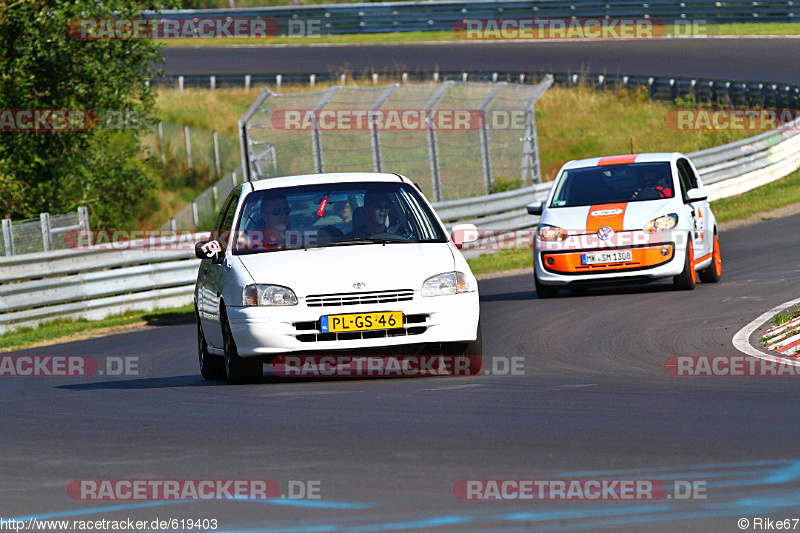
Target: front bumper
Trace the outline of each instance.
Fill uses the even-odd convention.
[[[479,316],[479,299],[477,291],[447,296],[423,297],[415,290],[412,300],[391,303],[326,307],[309,307],[303,297],[296,306],[274,307],[227,307],[227,313],[232,333],[239,355],[243,357],[309,351],[356,350],[418,344],[446,342],[466,342],[475,341]],[[379,312],[400,311],[404,313],[404,327],[385,330],[339,333],[323,333],[319,328],[320,317],[326,315]]]
[[[640,280],[648,281],[676,276],[682,272],[684,266],[686,250],[685,243],[671,241],[648,244],[602,248],[568,249],[543,249],[538,245],[534,250],[534,268],[539,282],[548,285],[582,285],[593,282],[601,283]],[[629,261],[588,265],[582,263],[583,254],[619,252],[630,251],[632,257]]]

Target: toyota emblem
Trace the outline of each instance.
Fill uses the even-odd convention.
[[[356,289],[363,289],[365,286],[365,284],[361,282],[356,282],[358,283],[354,283],[353,286]]]

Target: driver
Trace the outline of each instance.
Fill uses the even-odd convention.
[[[672,190],[667,179],[655,170],[646,170],[643,175],[641,187],[631,195],[631,200],[648,200],[672,197]]]
[[[365,194],[364,201],[364,206],[365,220],[364,224],[353,228],[352,233],[347,237],[370,237],[387,232],[387,218],[392,205],[392,199],[390,193],[370,191]]]
[[[252,241],[252,245],[279,244],[286,244],[286,231],[288,227],[289,217],[291,210],[288,201],[285,196],[274,196],[262,199],[259,211],[260,216],[254,219],[249,232]]]

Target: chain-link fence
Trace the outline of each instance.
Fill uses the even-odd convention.
[[[0,240],[0,256],[9,256],[66,249],[75,243],[75,237],[79,230],[89,231],[88,211],[86,207],[79,207],[77,212],[52,216],[48,213],[42,213],[38,219],[32,219],[17,221],[2,219],[2,240]]]
[[[234,187],[245,180],[240,166],[217,181],[217,182],[172,216],[161,228],[177,230],[186,229],[193,229],[210,230],[222,203]]]
[[[152,131],[143,136],[143,146],[151,153],[161,158],[162,163],[171,160],[185,162],[191,168],[205,169],[210,173],[215,173],[219,178],[241,164],[241,160],[238,137],[234,135],[224,134],[199,128],[166,122],[159,122]]]
[[[252,180],[277,176],[324,172],[380,171],[400,173],[415,181],[434,202],[482,195],[491,192],[496,181],[501,178],[523,185],[541,181],[534,104],[553,81],[549,76],[537,85],[445,81],[437,84],[392,84],[385,86],[359,88],[336,86],[326,90],[279,95],[265,89],[240,121],[240,132],[247,148],[248,177]]]

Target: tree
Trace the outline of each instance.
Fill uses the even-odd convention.
[[[151,62],[160,62],[160,47],[152,40],[81,40],[70,37],[69,26],[81,19],[138,18],[138,9],[159,9],[161,5],[135,5],[125,0],[13,0],[9,3],[0,0],[0,111],[17,110],[88,110],[103,119],[111,114],[137,117],[139,126],[155,117],[154,97],[147,83],[151,76]],[[81,205],[89,205],[94,226],[123,227],[133,222],[136,212],[153,192],[154,176],[138,159],[141,149],[137,130],[119,131],[93,129],[89,131],[0,131],[0,198],[4,199],[0,216],[9,215],[13,218],[33,218],[40,212],[66,213]]]

